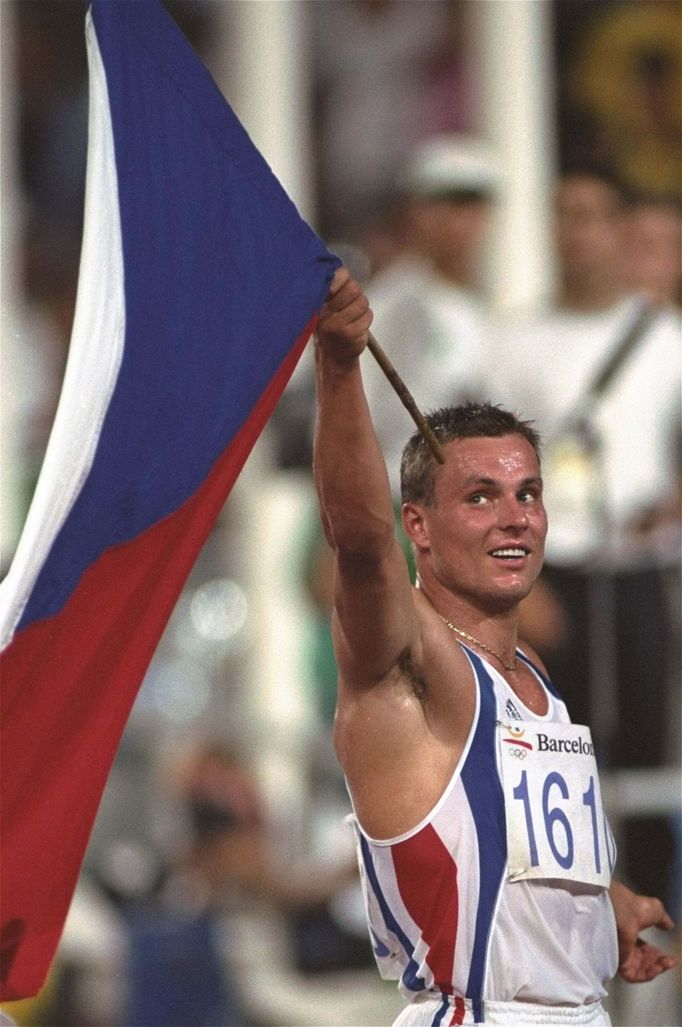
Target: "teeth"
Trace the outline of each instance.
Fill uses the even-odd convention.
[[[524,549],[516,548],[509,548],[505,549],[500,549],[493,551],[492,555],[496,557],[522,557],[526,555],[526,551]]]

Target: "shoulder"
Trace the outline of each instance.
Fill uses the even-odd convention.
[[[418,587],[411,589],[416,629],[412,640],[396,651],[390,664],[381,675],[360,684],[341,673],[339,681],[339,709],[352,717],[365,717],[369,709],[381,708],[386,716],[402,721],[408,731],[424,729],[428,732],[437,723],[439,735],[449,727],[458,734],[461,720],[468,720],[470,700],[474,691],[471,667],[463,649]]]
[[[462,755],[475,711],[475,691],[472,672],[461,648],[418,589],[413,591],[421,639],[419,646],[402,650],[387,673],[369,689],[348,688],[341,679],[334,733],[335,748],[349,786],[358,819],[368,833],[375,838],[395,838],[422,822],[442,795]]]

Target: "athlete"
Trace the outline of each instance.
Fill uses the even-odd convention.
[[[363,390],[359,358],[366,345],[372,314],[361,288],[343,267],[337,272],[317,327],[316,350],[318,407],[314,467],[324,529],[335,556],[334,641],[339,673],[334,742],[351,794],[371,939],[381,975],[396,980],[408,1003],[395,1025],[496,1024],[610,1024],[602,1003],[608,982],[618,969],[628,981],[648,981],[676,962],[638,935],[652,924],[668,930],[673,924],[659,900],[638,896],[610,879],[616,852],[602,805],[590,732],[572,723],[537,656],[517,639],[518,605],[541,571],[546,530],[537,436],[530,425],[491,405],[448,408],[428,416],[446,458],[439,466],[419,434],[410,439],[402,458],[403,525],[414,551],[418,580],[411,584],[403,551],[396,539],[388,479]]]

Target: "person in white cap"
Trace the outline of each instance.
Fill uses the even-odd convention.
[[[479,256],[486,232],[498,180],[498,170],[491,152],[481,140],[455,133],[431,137],[413,149],[396,181],[407,246],[403,255],[371,281],[367,288],[375,315],[374,333],[424,409],[479,397],[481,382],[481,357],[487,322],[485,307],[477,288]],[[385,379],[371,367],[366,374],[368,396],[376,417],[376,430],[389,468],[399,467],[400,442],[410,430],[410,417],[388,392]],[[399,492],[397,473],[390,478],[394,496]]]

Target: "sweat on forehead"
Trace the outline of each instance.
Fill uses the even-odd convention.
[[[522,436],[531,446],[540,462],[540,436],[530,422],[521,419],[514,414],[490,403],[471,403],[453,407],[445,407],[429,412],[425,419],[441,444],[468,438],[498,438],[514,434]],[[402,501],[432,504],[435,499],[435,484],[439,467],[420,432],[415,432],[404,447],[400,467]]]

